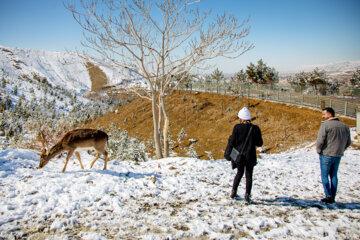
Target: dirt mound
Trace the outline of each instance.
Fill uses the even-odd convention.
[[[222,159],[229,135],[231,135],[234,125],[238,123],[237,113],[241,108],[245,106],[249,107],[254,124],[258,125],[262,130],[264,145],[268,153],[275,153],[291,149],[291,148],[305,145],[315,141],[321,122],[321,111],[296,106],[253,99],[208,93],[198,93],[182,91],[177,91],[167,97],[166,101],[171,121],[170,130],[173,142],[173,150],[179,156],[185,156],[189,149],[191,143],[201,159],[209,159],[210,154],[214,159]],[[151,102],[147,100],[139,98],[126,105],[121,107],[116,111],[108,114],[85,126],[96,128],[100,126],[107,128],[113,123],[117,127],[128,131],[129,135],[133,137],[138,136],[144,141],[151,141],[153,133]],[[178,143],[177,138],[182,128],[187,134],[183,140]],[[346,118],[340,119],[350,126],[355,126],[355,120]],[[149,148],[149,153],[153,150]]]

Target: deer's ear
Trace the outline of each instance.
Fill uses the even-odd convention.
[[[47,153],[47,149],[45,148],[43,148],[41,152],[37,152],[38,155],[42,156],[42,155]]]

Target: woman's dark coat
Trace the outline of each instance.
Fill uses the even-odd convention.
[[[230,154],[233,147],[234,147],[239,151],[241,151],[243,145],[250,129],[250,126],[252,126],[252,129],[246,145],[243,152],[247,160],[247,164],[254,166],[257,164],[256,147],[259,147],[263,145],[262,135],[259,127],[250,123],[242,123],[234,126],[234,128],[231,136],[229,137],[228,142],[224,155],[225,158],[230,161]]]

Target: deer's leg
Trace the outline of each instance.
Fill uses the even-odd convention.
[[[75,154],[75,155],[77,158],[80,164],[81,168],[81,169],[85,169],[84,168],[81,161],[80,154],[80,153],[76,151]]]
[[[74,151],[72,150],[71,149],[68,153],[67,157],[66,158],[65,164],[63,169],[62,172],[65,172],[67,164],[69,160],[69,159],[72,155]]]
[[[108,154],[106,150],[104,154],[103,154],[105,158],[104,161],[104,169],[102,170],[106,170],[107,168],[107,162]]]
[[[102,153],[103,156],[104,154],[104,166],[103,170],[106,170],[107,168],[107,159],[108,155],[107,151],[106,151],[104,146],[100,147],[97,147],[96,150],[98,153],[100,157]]]
[[[102,154],[98,153],[97,154],[93,161],[91,162],[90,167],[91,169],[92,167],[96,161],[101,155]]]

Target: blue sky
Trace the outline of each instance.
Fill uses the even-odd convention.
[[[217,66],[224,72],[232,73],[244,68],[251,62],[255,63],[262,58],[268,66],[275,67],[278,71],[295,70],[301,66],[353,60],[360,60],[360,0],[221,0],[206,0],[198,6],[205,10],[211,8],[214,15],[222,12],[232,13],[240,19],[250,18],[251,33],[246,39],[254,44],[255,48],[236,59],[232,60],[219,59]],[[60,51],[73,50],[81,47],[80,43],[83,39],[82,29],[73,19],[71,13],[64,8],[62,0],[0,0],[0,45],[14,47]]]

